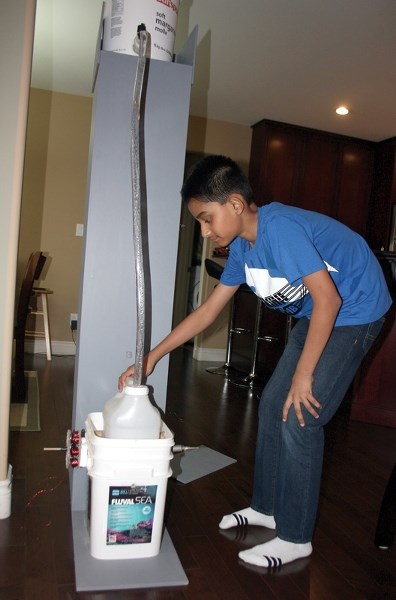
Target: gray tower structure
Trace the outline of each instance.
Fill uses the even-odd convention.
[[[102,411],[106,401],[116,393],[118,376],[134,360],[136,337],[136,288],[133,238],[130,141],[133,90],[138,57],[101,51],[95,90],[85,226],[85,243],[82,268],[79,313],[79,329],[73,403],[73,429],[82,429],[89,413]],[[146,200],[142,206],[147,301],[146,308],[147,347],[155,345],[169,332],[171,327],[181,205],[180,191],[183,180],[190,97],[197,30],[195,30],[175,63],[152,60],[147,61],[147,82],[142,103],[142,140],[145,170],[143,180]],[[114,589],[185,584],[187,581],[166,531],[159,556],[151,559],[98,561],[89,556],[86,524],[89,487],[87,472],[82,468],[71,472],[71,493],[77,590]],[[164,411],[166,406],[168,359],[164,357],[147,381],[157,406]]]

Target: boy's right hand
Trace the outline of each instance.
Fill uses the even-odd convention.
[[[131,365],[131,366],[127,368],[127,370],[122,373],[119,377],[118,382],[118,389],[121,393],[125,386],[127,378],[132,377],[133,377],[134,371],[134,365]]]
[[[125,387],[126,381],[129,377],[133,377],[135,370],[135,365],[133,364],[126,369],[119,377],[118,382],[118,389],[121,393],[124,387]],[[154,368],[155,364],[152,364],[150,360],[150,353],[144,357],[143,362],[143,376],[147,377],[147,376],[151,374]]]

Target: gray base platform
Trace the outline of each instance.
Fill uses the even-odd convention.
[[[183,586],[189,583],[169,535],[165,528],[160,552],[156,557],[125,560],[99,560],[92,557],[89,551],[89,540],[86,522],[86,513],[82,511],[72,511],[76,588],[78,592],[89,591],[130,589]]]
[[[202,445],[195,449],[184,453],[176,454],[171,461],[172,477],[185,484],[212,473],[236,462],[236,460],[207,447]]]

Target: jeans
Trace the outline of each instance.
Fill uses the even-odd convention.
[[[318,411],[320,416],[317,420],[302,407],[305,423],[305,428],[298,423],[293,404],[290,408],[286,422],[282,422],[281,414],[306,337],[309,324],[308,319],[302,317],[292,329],[289,340],[273,374],[263,391],[260,403],[253,493],[251,507],[261,513],[274,516],[278,535],[281,539],[296,543],[305,543],[312,540],[319,498],[324,446],[324,427],[334,415],[345,395],[362,360],[380,331],[385,319],[363,325],[335,327],[314,372],[313,395],[323,406]]]

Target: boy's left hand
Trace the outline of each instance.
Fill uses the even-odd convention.
[[[306,426],[302,412],[302,405],[315,418],[319,418],[319,415],[315,408],[320,409],[321,405],[312,394],[312,385],[313,379],[312,375],[303,374],[296,372],[292,380],[292,384],[282,410],[282,419],[285,423],[290,408],[293,404],[299,424],[303,427]]]

